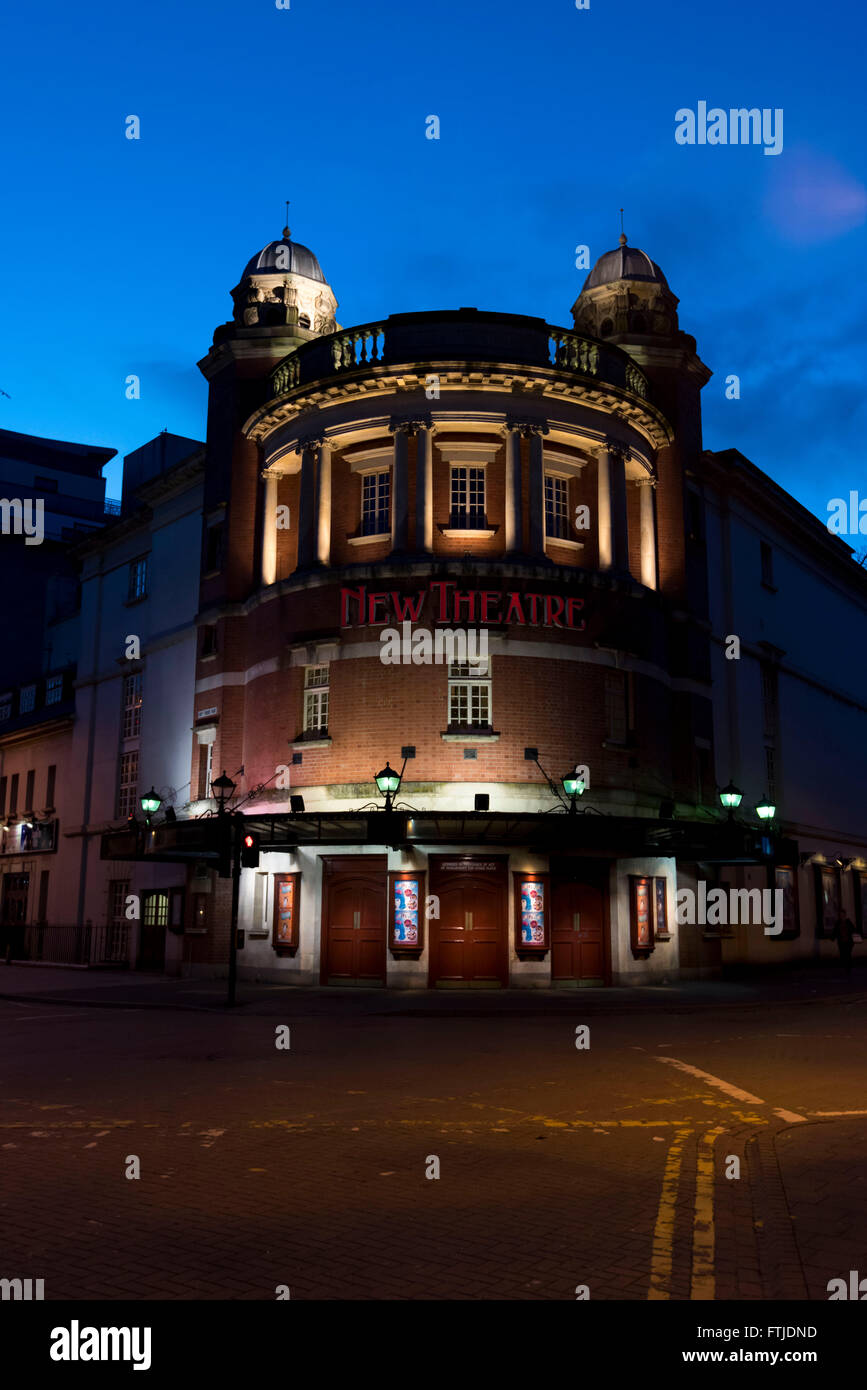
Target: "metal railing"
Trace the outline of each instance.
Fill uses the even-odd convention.
[[[98,925],[88,923],[83,925],[49,924],[29,924],[24,927],[0,927],[5,936],[3,951],[4,958],[11,947],[11,959],[66,965],[100,965],[111,964],[123,966],[129,963],[129,923]]]

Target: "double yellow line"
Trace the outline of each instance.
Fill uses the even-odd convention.
[[[715,1295],[714,1259],[715,1245],[714,1206],[714,1147],[716,1139],[725,1131],[720,1127],[703,1133],[698,1145],[693,1223],[690,1300],[713,1299]],[[671,1289],[677,1205],[685,1146],[693,1131],[685,1128],[678,1130],[667,1154],[653,1239],[649,1300],[666,1300],[671,1298]]]

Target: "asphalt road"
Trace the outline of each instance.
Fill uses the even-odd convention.
[[[474,995],[452,1000],[288,991],[259,1011],[189,1011],[131,1006],[99,1008],[68,1001],[0,999],[0,1222],[3,1277],[44,1278],[46,1299],[273,1299],[282,1285],[297,1299],[574,1299],[583,1286],[591,1299],[826,1299],[828,1281],[867,1268],[867,1202],[860,1193],[867,1124],[867,1034],[864,991],[842,980],[810,996],[727,1005],[725,996],[620,1002],[616,991],[552,1000]],[[589,1047],[576,1048],[576,1027],[589,1026]],[[289,1048],[275,1046],[281,1028],[289,1028]]]

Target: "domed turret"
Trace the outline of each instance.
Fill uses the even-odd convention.
[[[600,338],[670,338],[678,333],[677,297],[673,294],[661,269],[644,251],[628,246],[625,234],[621,234],[618,247],[604,253],[591,270],[572,309],[576,329]]]
[[[290,239],[290,228],[285,226],[281,239],[270,242],[247,263],[238,286],[232,291],[235,321],[245,327],[285,325],[305,330],[305,335],[316,336],[333,332],[339,327],[334,318],[338,303],[315,255],[309,248]]]

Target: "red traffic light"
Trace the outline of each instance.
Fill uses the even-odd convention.
[[[244,843],[245,847],[249,849],[253,847],[254,843],[254,838],[252,834],[249,833],[244,836]]]
[[[259,836],[253,832],[247,832],[242,836],[240,856],[241,867],[252,868],[258,867],[259,861]]]

